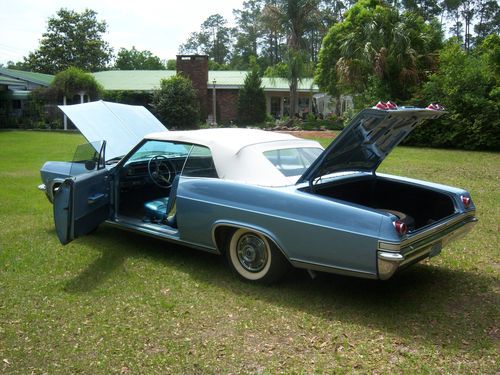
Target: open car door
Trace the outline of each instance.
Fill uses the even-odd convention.
[[[97,164],[97,170],[90,172],[67,178],[60,186],[54,198],[53,211],[54,209],[54,219],[57,235],[60,241],[64,245],[76,238],[92,232],[99,225],[110,217],[111,203],[111,185],[110,172],[105,168],[104,161],[104,154],[105,142],[101,150]]]

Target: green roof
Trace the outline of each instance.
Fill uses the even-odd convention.
[[[14,78],[3,76],[0,75],[0,85],[17,85],[24,84],[24,81],[19,80]]]
[[[165,78],[169,78],[177,73],[172,70],[117,70],[113,71],[105,71],[93,73],[97,81],[103,86],[105,90],[114,91],[118,90],[129,91],[152,91],[159,88],[161,79]],[[216,88],[233,89],[237,89],[243,85],[248,71],[209,71],[208,77],[207,88],[211,88],[215,79]],[[262,80],[262,86],[267,91],[289,91],[289,85],[286,79],[278,78],[270,78],[264,77]],[[299,91],[318,91],[318,87],[314,85],[311,77],[303,80],[299,84]]]
[[[27,81],[37,84],[45,86],[49,86],[52,82],[55,76],[47,74],[33,72],[29,72],[18,70],[4,68],[0,68],[0,75],[18,79],[20,80]]]
[[[152,91],[158,89],[160,85],[160,81],[165,78],[169,78],[177,73],[173,70],[111,70],[92,73],[98,82],[108,91]],[[208,75],[207,88],[211,88],[215,79],[217,89],[237,89],[243,86],[247,71],[209,71]],[[46,86],[50,86],[54,76],[46,74],[9,69],[4,68],[0,68],[0,78],[6,79],[11,78],[27,81]],[[262,87],[267,91],[289,91],[289,85],[287,80],[282,78],[272,78],[264,77],[262,80]],[[313,78],[307,78],[300,81],[298,91],[318,91],[317,85],[313,85]]]
[[[161,79],[170,77],[176,74],[176,72],[171,70],[118,70],[114,71],[105,71],[92,73],[98,82],[103,86],[105,90],[114,91],[120,90],[127,91],[151,91],[159,88]]]

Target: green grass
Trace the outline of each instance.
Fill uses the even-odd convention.
[[[229,270],[222,258],[103,226],[93,235],[78,239],[63,248],[56,239],[52,218],[52,207],[36,186],[40,183],[38,170],[45,160],[70,160],[76,144],[82,143],[82,138],[74,134],[11,131],[0,133],[0,374],[217,373],[451,373],[498,373],[499,264],[500,154],[406,148],[398,148],[380,168],[386,172],[464,187],[470,190],[477,206],[480,222],[466,238],[447,247],[440,256],[406,270],[387,282],[370,281],[332,275],[320,275],[315,281],[299,270],[279,284],[271,287],[255,286],[239,281]]]

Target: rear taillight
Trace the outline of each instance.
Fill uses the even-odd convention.
[[[461,196],[461,200],[465,208],[468,208],[470,206],[471,200],[470,198],[465,196]]]
[[[431,103],[428,107],[427,105],[427,109],[434,110],[442,111],[446,109],[445,108],[439,104],[435,103]]]
[[[398,234],[402,236],[406,234],[408,232],[408,228],[406,224],[403,222],[399,220],[393,222],[395,229],[398,233]]]
[[[374,108],[382,110],[394,110],[398,108],[398,107],[394,102],[390,101],[386,102],[380,101],[374,106]]]
[[[397,109],[398,107],[394,102],[390,101],[389,100],[386,104],[387,108],[390,109]]]

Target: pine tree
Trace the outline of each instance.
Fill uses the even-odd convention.
[[[240,89],[238,101],[238,124],[243,125],[247,125],[261,123],[265,120],[266,114],[266,103],[264,91],[261,86],[262,80],[259,73],[257,64],[253,64],[251,71],[248,72],[244,82],[244,86]]]

